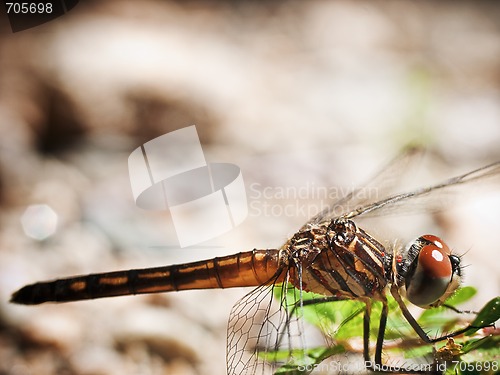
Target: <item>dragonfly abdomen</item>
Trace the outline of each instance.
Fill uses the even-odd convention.
[[[178,265],[86,275],[37,283],[25,286],[13,294],[11,302],[30,305],[48,302],[64,302],[133,294],[138,294],[164,292],[197,289],[209,289],[254,286],[258,286],[270,281],[274,276],[279,277],[279,271],[283,266],[279,250],[255,250],[227,256]]]

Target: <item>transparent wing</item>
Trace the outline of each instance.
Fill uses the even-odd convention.
[[[423,149],[414,147],[407,147],[403,152],[393,159],[370,180],[360,188],[355,189],[308,221],[301,229],[305,229],[308,225],[331,220],[338,217],[352,218],[361,216],[365,218],[404,213],[409,214],[441,211],[453,204],[457,195],[470,193],[473,186],[475,194],[481,186],[480,181],[498,178],[494,182],[500,184],[500,162],[496,162],[461,175],[457,176],[436,184],[401,193],[401,183],[409,173],[414,171],[414,167],[420,163],[425,153]],[[398,187],[400,193],[396,194]],[[406,204],[411,200],[411,205]]]
[[[428,212],[437,211],[441,210],[449,204],[451,195],[455,195],[461,191],[457,187],[468,187],[478,182],[490,178],[500,178],[500,162],[496,162],[491,164],[433,185],[417,189],[409,192],[391,196],[373,203],[368,204],[341,216],[345,218],[354,218],[363,215],[363,217],[372,215],[376,216],[384,214],[398,212],[405,204],[404,211],[413,213],[424,210]],[[411,210],[407,208],[407,203],[411,198],[412,204]],[[473,185],[476,190],[479,186]]]
[[[276,284],[260,286],[249,293],[235,304],[231,312],[228,325],[227,358],[228,375],[239,375],[272,374],[282,365],[292,360],[294,356],[304,356],[304,350],[292,350],[301,347],[302,321],[294,312],[294,307],[299,305],[300,297],[300,292],[285,282],[281,282]]]
[[[377,201],[384,197],[394,193],[401,181],[403,173],[413,170],[413,166],[419,163],[424,154],[423,148],[408,146],[398,155],[390,161],[362,186],[351,191],[342,198],[335,202],[308,221],[304,226],[305,227],[310,224],[315,224],[341,216],[369,203],[370,202]]]

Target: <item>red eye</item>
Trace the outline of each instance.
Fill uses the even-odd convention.
[[[415,242],[414,249],[418,251],[418,255],[415,260],[416,264],[406,281],[407,298],[416,305],[425,308],[444,298],[448,293],[449,289],[452,284],[455,273],[460,276],[458,271],[454,269],[452,262],[453,257],[449,248],[439,237],[432,235],[424,235]]]
[[[434,278],[450,278],[453,272],[451,262],[449,258],[449,252],[447,253],[444,249],[439,247],[434,244],[430,244],[423,247],[420,252],[418,260],[420,268],[422,267],[421,271],[425,273],[427,277]]]
[[[451,251],[447,245],[438,237],[434,235],[423,235],[425,236],[421,236],[421,238],[433,244],[438,248],[443,250],[442,251],[447,255],[451,255]]]

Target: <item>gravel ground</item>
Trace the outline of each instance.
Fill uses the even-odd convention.
[[[361,183],[409,142],[427,147],[430,161],[424,168],[401,171],[393,181],[403,180],[402,173],[412,176],[414,187],[449,177],[500,159],[500,5],[494,2],[320,1],[229,2],[84,1],[63,17],[33,29],[13,34],[4,23],[0,29],[0,374],[225,374],[225,341],[227,320],[231,307],[247,290],[199,291],[118,298],[36,307],[9,305],[9,294],[26,283],[71,275],[178,263],[258,248],[276,248],[327,201],[318,193],[326,186],[334,194]],[[208,161],[233,163],[241,167],[249,202],[249,215],[244,223],[225,235],[192,248],[179,249],[169,213],[139,210],[133,203],[127,168],[128,154],[145,141],[195,123]],[[440,213],[372,221],[373,231],[390,242],[399,237],[404,242],[428,231],[442,236],[460,254],[466,252],[466,283],[479,289],[478,295],[466,308],[476,308],[500,293],[499,250],[500,196],[498,178],[460,192]],[[54,234],[37,240],[23,232],[22,217],[35,218],[34,230],[50,231],[52,214],[58,219]],[[27,208],[38,203],[45,205],[37,214],[25,215]],[[419,212],[427,207],[410,204]]]

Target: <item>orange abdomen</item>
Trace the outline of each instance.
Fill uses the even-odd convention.
[[[279,250],[254,250],[228,256],[178,265],[86,275],[27,285],[13,294],[11,301],[22,304],[38,304],[46,302],[63,302],[98,298],[134,294],[152,293],[198,289],[207,289],[258,286],[273,281],[284,280],[284,262],[280,259]]]

